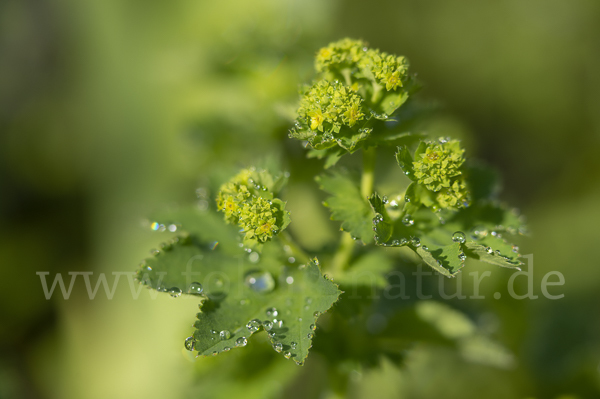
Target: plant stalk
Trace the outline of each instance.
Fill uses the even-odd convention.
[[[363,149],[363,169],[361,179],[360,193],[362,198],[366,200],[373,193],[374,179],[374,174],[376,155],[374,148],[370,149]],[[338,249],[335,254],[332,261],[332,271],[334,274],[343,272],[348,266],[351,259],[355,244],[354,240],[349,233],[343,232]]]

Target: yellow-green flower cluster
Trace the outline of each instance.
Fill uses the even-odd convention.
[[[218,210],[224,212],[226,222],[233,224],[238,224],[243,204],[247,200],[252,196],[248,188],[249,181],[251,176],[251,171],[247,169],[244,169],[229,181],[221,186],[221,187],[216,200]]]
[[[403,86],[403,80],[407,79],[409,65],[407,59],[402,56],[399,57],[382,52],[378,50],[369,50],[363,57],[360,65],[364,68],[368,68],[378,83],[386,88],[387,92]]]
[[[299,120],[303,121],[313,131],[333,133],[339,133],[342,126],[352,127],[359,121],[365,118],[361,105],[363,100],[358,94],[348,87],[339,82],[330,82],[325,80],[321,80],[314,85],[302,96],[299,109],[298,110]]]
[[[262,243],[270,239],[275,234],[278,232],[277,221],[275,216],[276,208],[272,206],[272,202],[259,197],[252,201],[244,203],[239,220],[239,224],[242,228],[245,234],[245,239],[255,239]]]
[[[465,204],[469,202],[468,191],[464,180],[461,176],[453,181],[450,187],[441,189],[440,191],[436,193],[436,199],[438,204],[440,208],[460,208]]]
[[[272,176],[265,171],[259,173],[252,169],[244,169],[229,181],[222,185],[216,199],[217,209],[224,213],[224,218],[228,223],[239,225],[244,233],[244,245],[253,246],[266,242],[286,227],[289,222],[289,214],[285,209],[285,203],[277,198],[273,198],[273,194],[268,186],[274,183]],[[269,182],[263,186],[263,181]]]
[[[418,183],[426,187],[427,189],[436,193],[436,200],[441,208],[461,207],[468,199],[468,191],[462,175],[461,168],[465,160],[463,155],[464,151],[457,140],[447,141],[447,142],[427,144],[425,150],[416,155],[413,165],[415,176]]]
[[[360,40],[354,40],[346,38],[339,41],[331,43],[326,47],[321,48],[318,52],[315,58],[315,68],[318,72],[322,72],[333,66],[350,66],[350,67],[359,63],[364,55],[366,47],[366,43]]]
[[[385,87],[387,91],[391,91],[395,90],[399,87],[403,87],[403,82],[408,78],[408,62],[405,57],[388,54],[377,49],[368,49],[363,41],[345,38],[337,42],[330,43],[328,46],[320,49],[316,56],[315,65],[317,72],[323,72],[334,69],[350,68],[358,72],[360,76],[369,77],[374,80],[380,85]]]

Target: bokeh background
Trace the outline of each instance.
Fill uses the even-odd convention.
[[[290,227],[308,250],[316,250],[336,233],[312,181],[319,161],[304,161],[300,143],[286,139],[299,83],[312,79],[312,57],[319,47],[345,36],[361,38],[383,51],[406,55],[425,86],[420,96],[441,102],[444,110],[431,129],[462,138],[471,155],[494,165],[503,176],[503,198],[527,214],[532,235],[520,243],[524,253],[534,255],[536,294],[544,273],[555,270],[564,273],[563,300],[495,300],[491,294],[504,285],[511,273],[497,270],[481,290],[488,299],[470,305],[472,317],[515,357],[505,365],[471,362],[451,347],[416,343],[399,366],[383,359],[377,367],[350,370],[350,397],[411,398],[457,397],[464,398],[600,398],[600,267],[598,253],[600,214],[600,2],[580,0],[425,1],[233,0],[209,1],[59,0],[3,0],[0,11],[0,398],[101,398],[336,397],[330,383],[337,372],[316,352],[301,369],[281,357],[265,359],[259,343],[215,358],[193,360],[182,351],[183,340],[190,332],[197,304],[192,298],[150,298],[146,291],[133,302],[124,278],[111,301],[102,292],[90,301],[82,284],[76,284],[69,301],[57,295],[46,301],[36,272],[92,271],[96,274],[132,270],[162,238],[141,223],[148,213],[171,204],[195,201],[195,188],[207,186],[215,173],[227,173],[268,154],[278,154],[293,175],[287,196],[293,213],[301,214]],[[474,263],[473,270],[492,270]]]

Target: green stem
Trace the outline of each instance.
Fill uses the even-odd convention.
[[[339,246],[332,260],[332,272],[334,276],[342,273],[347,267],[351,258],[352,254],[355,244],[354,240],[349,233],[343,231],[341,238]]]
[[[288,246],[291,252],[297,260],[301,263],[309,263],[310,259],[309,255],[304,252],[300,247],[288,233],[287,231],[284,231],[278,235],[281,242],[284,246]]]
[[[345,81],[345,84],[350,87],[351,86],[352,86],[351,74],[351,70],[348,68],[346,68],[342,70],[341,73],[344,77]]]
[[[345,232],[342,235],[338,249],[335,254],[332,261],[332,271],[334,274],[343,272],[348,266],[351,259],[355,244],[354,240],[349,233]],[[365,199],[369,197],[373,191],[374,179],[374,174],[376,155],[374,148],[370,149],[363,149],[363,172],[361,178],[361,185],[360,190],[362,198]]]
[[[363,171],[361,179],[361,195],[364,199],[370,196],[373,192],[374,178],[375,157],[376,153],[374,148],[369,149],[363,149]]]

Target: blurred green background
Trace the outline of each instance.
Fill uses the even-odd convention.
[[[292,184],[287,195],[293,219],[291,229],[310,252],[333,238],[338,225],[330,221],[312,180],[320,162],[305,159],[300,143],[286,139],[299,83],[313,79],[312,58],[318,48],[342,37],[362,38],[378,49],[407,56],[425,87],[420,96],[441,101],[445,110],[432,126],[433,132],[462,138],[471,155],[494,165],[503,174],[504,198],[527,214],[533,236],[520,242],[524,253],[534,255],[536,294],[545,272],[559,270],[567,283],[550,291],[566,294],[562,300],[495,300],[491,294],[504,286],[511,273],[497,269],[481,289],[488,299],[467,305],[476,321],[515,356],[512,367],[497,367],[470,362],[452,348],[416,343],[400,367],[384,360],[378,367],[351,370],[351,397],[408,398],[599,398],[600,394],[600,271],[596,250],[599,242],[600,206],[600,2],[580,0],[425,1],[225,0],[220,1],[46,0],[6,0],[0,3],[0,368],[0,398],[103,398],[330,397],[333,376],[324,352],[311,355],[303,369],[280,357],[265,357],[258,342],[245,349],[193,362],[182,350],[184,338],[190,334],[197,305],[193,298],[172,299],[165,295],[152,300],[145,289],[135,302],[123,277],[112,301],[100,292],[94,301],[88,298],[83,284],[76,284],[70,299],[45,299],[36,272],[88,271],[109,273],[131,271],[162,238],[142,225],[145,215],[170,204],[195,201],[194,189],[210,185],[213,174],[227,174],[267,154],[277,154],[292,173]],[[493,270],[484,265],[472,265],[473,270]]]

